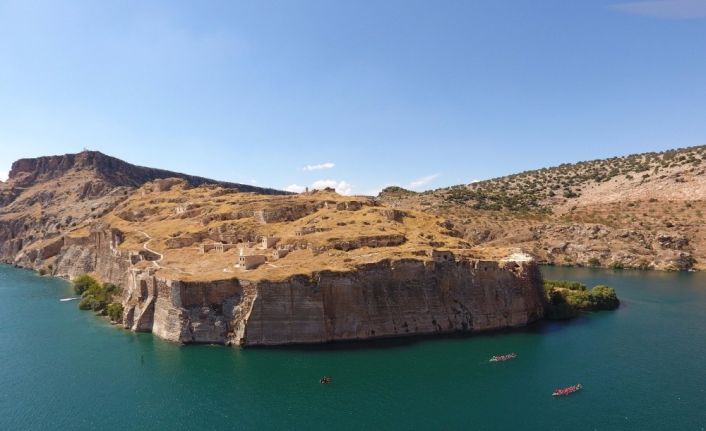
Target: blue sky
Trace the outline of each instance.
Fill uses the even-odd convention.
[[[0,1],[0,177],[16,158],[77,152],[89,147],[134,163],[227,180],[280,188],[335,184],[341,192],[369,194],[391,184],[423,190],[567,162],[679,147],[706,144],[706,0],[610,1],[523,0],[453,1],[201,1]]]

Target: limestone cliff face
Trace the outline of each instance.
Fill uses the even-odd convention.
[[[243,345],[271,345],[301,343],[319,343],[340,340],[354,340],[422,334],[483,331],[524,325],[543,317],[543,297],[541,291],[541,276],[534,262],[503,263],[471,260],[439,263],[430,261],[408,260],[388,260],[366,265],[349,272],[322,272],[307,276],[296,276],[284,281],[252,283],[235,279],[206,283],[190,283],[156,278],[150,270],[131,270],[125,300],[125,326],[136,331],[151,331],[162,338],[183,343],[213,343]]]
[[[258,282],[256,294],[237,343],[252,345],[266,345],[288,343],[307,343],[462,331],[473,332],[525,325],[543,316],[540,272],[534,263],[504,263],[470,260],[443,263],[408,259],[404,260],[388,260],[366,265],[353,272],[322,272],[310,277],[299,277],[280,283]]]

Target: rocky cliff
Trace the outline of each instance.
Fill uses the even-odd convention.
[[[285,280],[274,282],[265,280],[254,282],[235,278],[208,282],[188,282],[161,278],[151,269],[128,269],[124,301],[125,312],[124,326],[135,331],[147,331],[168,340],[184,343],[213,343],[233,345],[271,345],[301,343],[319,343],[340,340],[355,340],[423,334],[484,331],[525,325],[541,318],[543,314],[543,299],[541,291],[541,276],[535,262],[493,262],[474,260],[462,260],[443,263],[406,259],[397,261],[385,260],[347,272],[324,271],[308,275],[293,276]],[[112,271],[112,282],[121,282],[122,276]]]
[[[58,247],[54,275],[70,278],[91,272],[104,281],[123,287],[124,327],[134,331],[151,332],[167,340],[184,343],[211,343],[246,346],[328,342],[338,340],[354,340],[422,334],[484,331],[525,325],[542,317],[544,304],[539,270],[534,262],[504,262],[467,259],[436,261],[429,259],[388,259],[360,266],[350,271],[320,271],[305,275],[295,275],[279,281],[260,280],[254,281],[236,278],[201,282],[186,281],[161,276],[146,254],[121,252],[122,232],[100,225],[94,227],[87,237],[67,239]]]
[[[130,165],[98,153],[85,152],[81,154],[21,160],[14,163],[9,181],[0,185],[4,201],[0,207],[0,260],[70,279],[86,273],[122,288],[122,325],[133,331],[144,331],[180,343],[216,343],[241,346],[324,342],[439,333],[483,331],[525,325],[543,316],[542,281],[536,263],[492,260],[473,254],[449,221],[427,214],[388,208],[367,197],[343,197],[328,189],[293,196],[266,189],[248,189],[194,177]],[[256,266],[239,265],[240,253],[256,258]]]

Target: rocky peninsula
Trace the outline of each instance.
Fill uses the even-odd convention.
[[[135,166],[96,152],[84,152],[79,154],[20,160],[13,165],[8,182],[0,184],[0,257],[4,262],[67,278],[90,274],[99,280],[119,287],[122,316],[117,320],[133,331],[149,331],[165,339],[185,343],[215,343],[246,346],[322,342],[463,331],[477,332],[525,325],[543,317],[545,302],[541,277],[535,260],[511,247],[474,247],[466,241],[458,225],[444,218],[412,209],[392,208],[373,198],[341,196],[330,190],[314,191],[298,195]]]

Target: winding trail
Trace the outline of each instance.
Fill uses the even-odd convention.
[[[143,248],[147,251],[151,253],[155,254],[159,256],[159,259],[156,261],[152,261],[152,264],[157,268],[161,268],[161,265],[158,263],[163,260],[164,256],[160,253],[154,250],[149,248],[148,245],[152,240],[153,239],[150,235],[143,231],[137,231],[139,232],[145,236],[148,240],[143,244]]]

